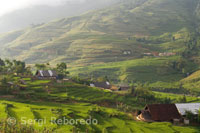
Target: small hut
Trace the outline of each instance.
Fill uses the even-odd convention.
[[[130,86],[127,84],[120,84],[118,87],[118,91],[125,91],[130,89]]]
[[[96,87],[106,89],[111,89],[112,86],[111,85],[108,81],[104,82],[95,82],[90,84],[91,87]]]

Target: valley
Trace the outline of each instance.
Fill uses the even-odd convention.
[[[39,23],[23,29],[0,34],[0,132],[40,133],[55,132],[61,133],[68,132],[77,133],[81,132],[90,133],[142,133],[161,133],[199,133],[200,113],[198,108],[195,113],[190,107],[195,103],[200,106],[200,25],[200,0],[126,0],[115,2],[110,0],[106,5],[100,3],[99,8],[95,10],[90,10],[89,5],[81,8],[80,10],[88,8],[87,12],[78,13],[69,17],[55,19],[46,23]],[[95,125],[82,124],[81,119],[86,120],[90,118],[96,119],[99,123]],[[78,122],[70,125],[65,125],[62,119],[78,119]],[[187,108],[186,115],[182,115],[176,104],[182,104]],[[163,112],[168,116],[167,120],[160,120],[159,116]],[[23,117],[35,123],[29,124],[23,124]],[[150,121],[145,121],[149,119],[139,119],[140,114],[146,116],[150,116]],[[170,112],[167,108],[168,105],[175,109]],[[147,109],[153,105],[153,110]],[[161,112],[153,113],[156,109]],[[174,117],[174,114],[178,114],[178,117]],[[68,13],[62,12],[62,14],[67,15]],[[154,114],[157,118],[153,119]]]

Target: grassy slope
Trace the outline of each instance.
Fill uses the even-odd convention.
[[[165,82],[171,82],[178,81],[184,77],[184,75],[180,72],[168,66],[167,67],[167,62],[172,62],[177,60],[181,57],[177,56],[174,56],[170,57],[165,57],[151,58],[147,58],[117,62],[109,63],[97,65],[93,65],[86,67],[69,68],[70,73],[73,75],[78,75],[81,77],[91,77],[108,76],[108,78],[112,81],[127,81],[135,83],[136,82],[156,82],[160,81]],[[195,68],[194,64],[192,62],[188,62],[187,64],[186,71],[190,71],[190,69]]]
[[[87,64],[103,62],[111,62],[117,57],[118,61],[141,57],[144,52],[155,51],[165,51],[180,50],[180,46],[183,46],[183,41],[179,37],[175,42],[171,42],[172,36],[184,28],[188,31],[193,31],[192,23],[193,19],[193,13],[196,7],[196,0],[189,1],[185,0],[179,0],[175,1],[171,0],[148,0],[150,1],[142,0],[143,1],[137,0],[133,1],[127,0],[123,3],[106,9],[91,12],[78,16],[66,19],[57,20],[37,27],[27,29],[15,39],[5,43],[6,49],[3,50],[5,56],[10,55],[10,57],[15,57],[26,61],[30,63],[52,61],[50,62],[66,61],[73,65]],[[155,41],[143,42],[127,38],[133,38],[148,37],[159,38],[163,35],[169,35],[165,36],[166,40],[161,42],[157,40]],[[124,56],[122,53],[123,50],[132,50],[132,55],[128,56]]]
[[[13,99],[6,100],[0,99],[0,120],[4,120],[8,117],[15,117],[20,124],[22,117],[24,121],[25,120],[32,119],[46,119],[47,124],[41,125],[37,122],[33,124],[34,128],[40,130],[44,128],[52,129],[56,132],[62,133],[66,132],[72,132],[73,127],[75,126],[78,131],[85,132],[87,128],[91,132],[101,132],[103,131],[119,133],[126,131],[127,132],[134,132],[138,133],[142,132],[149,133],[153,132],[158,133],[162,132],[167,133],[172,133],[177,132],[186,133],[190,132],[193,133],[197,133],[200,129],[196,127],[184,127],[174,126],[169,123],[148,123],[140,122],[133,120],[131,114],[126,114],[118,110],[99,106],[93,103],[97,102],[101,102],[103,100],[112,100],[120,102],[124,102],[137,109],[143,108],[145,105],[141,106],[134,102],[135,97],[129,98],[125,98],[116,94],[98,89],[85,86],[73,83],[69,83],[61,84],[55,83],[50,85],[48,80],[38,80],[32,81],[28,78],[25,78],[27,84],[26,86],[27,90],[19,92],[22,94],[14,103]],[[81,125],[62,125],[52,124],[50,121],[52,117],[60,118],[65,115],[69,119],[88,119],[90,115],[94,119],[98,119],[98,125],[94,125],[90,126],[86,125],[80,126]],[[157,98],[171,98],[174,102],[180,97],[180,95],[161,93],[155,92]],[[192,97],[187,96],[188,102],[197,102],[199,99]],[[47,83],[51,94],[47,94],[46,89]],[[23,99],[22,93],[24,96],[31,95],[31,97]],[[16,77],[14,78],[16,81],[20,78]],[[58,102],[58,101],[62,101],[62,104]],[[34,98],[36,101],[32,102]],[[76,101],[68,100],[72,99]]]
[[[189,76],[181,80],[181,84],[182,83],[184,88],[186,88],[196,91],[198,91],[199,93],[200,89],[200,71],[197,71],[195,72]]]
[[[161,133],[159,132],[168,133],[178,132],[185,133],[194,133],[199,131],[199,129],[194,127],[183,127],[173,126],[172,124],[168,123],[151,123],[137,122],[128,118],[125,114],[116,110],[107,108],[100,107],[93,105],[84,103],[72,104],[61,104],[47,103],[43,102],[37,103],[32,102],[28,104],[21,103],[17,102],[13,102],[2,100],[0,100],[0,106],[4,107],[4,111],[5,110],[4,106],[8,104],[13,105],[13,107],[8,108],[8,112],[4,116],[0,117],[6,119],[6,116],[11,116],[16,118],[19,123],[22,117],[24,119],[22,120],[37,119],[44,119],[44,117],[47,121],[48,122],[44,125],[40,126],[40,123],[36,122],[37,123],[32,125],[37,129],[43,129],[44,127],[52,129],[54,129],[54,132],[64,133],[65,132],[72,132],[73,126],[71,125],[63,125],[59,126],[55,124],[51,124],[50,119],[51,121],[51,117],[54,117],[59,118],[60,114],[55,110],[62,110],[62,116],[66,115],[68,119],[88,119],[90,115],[90,111],[94,108],[98,108],[104,113],[95,113],[92,117],[93,119],[97,119],[99,123],[98,125],[86,126],[87,125],[81,126],[76,125],[77,129],[78,130],[83,132],[86,131],[86,127],[89,131],[94,132],[98,131],[100,132],[104,130],[105,131],[118,133],[123,132],[132,132],[141,133],[139,132],[151,133],[152,131],[155,133]],[[113,114],[118,115],[116,116],[112,116],[108,116]],[[4,113],[2,109],[0,114]],[[72,114],[74,115],[69,115]]]
[[[53,63],[63,61],[68,63],[72,68],[76,66],[87,66],[89,67],[78,69],[71,69],[73,74],[83,73],[83,75],[91,75],[95,77],[107,75],[112,81],[127,81],[131,82],[144,81],[154,82],[161,81],[166,82],[175,80],[177,81],[184,77],[183,75],[176,71],[165,67],[165,63],[171,60],[175,60],[178,58],[152,59],[147,59],[147,58],[134,60],[132,59],[142,58],[144,52],[174,52],[178,53],[184,50],[186,46],[185,43],[186,39],[194,29],[193,24],[196,19],[193,14],[196,8],[197,2],[196,0],[186,1],[188,0],[148,0],[150,1],[142,0],[126,0],[124,2],[106,9],[89,12],[79,16],[63,19],[53,21],[49,23],[34,27],[0,36],[1,56],[15,58],[26,61],[28,63],[35,63],[48,62]],[[123,55],[123,51],[131,50],[131,55]],[[104,63],[108,63],[103,65],[95,65],[98,64],[102,64]],[[108,62],[120,62],[118,63],[110,63]],[[96,66],[88,66],[92,64]],[[193,67],[189,69],[193,71]]]

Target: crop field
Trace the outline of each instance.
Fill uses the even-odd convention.
[[[170,98],[175,104],[178,100],[179,99],[183,97],[183,95],[170,93],[156,92],[154,92],[154,93],[156,97],[165,98]],[[196,97],[188,96],[186,96],[187,102],[190,103],[199,103],[200,101],[200,99]]]
[[[136,82],[145,82],[147,81],[151,83],[152,82],[156,82],[160,81],[165,82],[172,82],[181,80],[185,76],[180,72],[178,71],[173,69],[167,65],[167,62],[172,62],[176,61],[180,59],[180,56],[173,56],[171,57],[150,58],[145,58],[132,60],[117,62],[108,63],[96,65],[92,65],[87,67],[83,67],[69,68],[71,75],[77,75],[81,77],[95,77],[108,76],[109,79],[114,82],[120,82],[120,81],[133,83]],[[190,69],[194,69],[196,67],[195,66],[192,62],[188,62],[186,66],[186,72]]]
[[[127,132],[131,132],[142,133],[140,132],[151,133],[151,132],[158,133],[162,132],[165,133],[173,133],[177,132],[186,133],[190,132],[191,133],[198,133],[199,128],[191,127],[184,127],[174,126],[169,123],[147,123],[135,121],[131,115],[132,114],[125,114],[121,112],[114,109],[102,107],[88,103],[61,104],[44,102],[33,102],[27,103],[13,102],[4,100],[0,100],[0,114],[1,119],[5,119],[11,117],[16,118],[17,122],[23,124],[28,123],[32,123],[35,129],[39,131],[43,130],[44,128],[49,129],[54,132],[62,133],[63,132],[72,132],[74,128],[75,130],[83,132],[87,131],[92,132],[114,132],[118,133]],[[99,124],[89,125],[80,125],[80,121],[75,124],[70,123],[71,125],[67,125],[68,123],[56,123],[54,121],[65,117],[68,121],[73,119],[78,121],[78,120],[82,119],[86,120],[90,118],[97,120]]]
[[[60,83],[54,82],[50,80],[32,80],[29,78],[23,78],[27,85],[23,85],[26,89],[20,91],[17,98],[1,98],[0,103],[0,121],[4,121],[10,118],[15,118],[17,122],[16,124],[20,126],[26,125],[30,125],[38,132],[42,132],[46,130],[57,133],[72,132],[92,132],[114,133],[112,132],[119,133],[127,132],[140,133],[142,132],[149,133],[153,132],[156,133],[164,132],[162,133],[174,133],[178,132],[183,133],[198,133],[200,129],[196,127],[184,126],[176,126],[170,123],[165,122],[159,123],[148,123],[137,121],[134,115],[126,110],[120,108],[128,108],[132,110],[138,110],[143,108],[147,103],[143,102],[138,102],[136,98],[132,96],[126,96],[126,94],[119,94],[116,92],[111,92],[104,90],[83,85],[72,82],[66,82]],[[166,93],[157,92],[153,92],[157,98],[161,99],[170,98],[173,102],[177,102],[182,95]],[[89,125],[81,123],[81,120],[89,120],[95,120],[94,119],[98,121],[98,124]],[[186,96],[188,102],[199,102],[198,98],[190,96]],[[76,122],[71,124],[62,122],[67,119],[67,123],[70,120],[75,120]],[[122,103],[126,105],[121,107],[116,107],[116,103]],[[17,77],[13,77],[14,83],[21,78]],[[3,131],[0,127],[0,132]]]
[[[132,97],[126,97],[122,95],[119,95],[116,93],[111,92],[107,90],[97,89],[99,88],[93,88],[86,85],[83,85],[71,82],[61,83],[50,83],[52,82],[47,80],[43,80],[29,81],[28,79],[26,87],[28,89],[24,91],[19,92],[23,95],[29,93],[32,97],[30,98],[37,100],[39,99],[44,100],[61,101],[65,101],[69,100],[81,102],[98,103],[104,103],[105,101],[110,103],[111,104],[115,104],[121,102],[125,103],[130,106],[134,108],[141,108],[145,105],[143,104],[139,104],[136,102],[136,98]],[[47,88],[48,90],[50,93],[47,92]]]
[[[137,109],[141,109],[145,106],[146,102],[142,102],[138,103],[137,99],[133,96],[126,96],[126,93],[121,95],[120,92],[112,92],[105,90],[104,90],[97,88],[90,87],[86,85],[83,85],[72,82],[68,82],[60,83],[52,82],[49,80],[38,80],[32,81],[29,79],[23,79],[26,80],[27,85],[23,85],[26,87],[26,90],[20,92],[21,95],[25,95],[30,94],[31,96],[30,98],[34,100],[41,100],[45,101],[48,100],[60,102],[65,102],[69,100],[80,102],[82,102],[98,104],[106,102],[109,102],[110,104],[123,103],[137,110]],[[162,99],[169,98],[175,103],[180,99],[183,95],[169,93],[155,92],[154,91],[154,95],[158,98]],[[196,102],[200,101],[199,98],[186,95],[187,101],[188,102]]]

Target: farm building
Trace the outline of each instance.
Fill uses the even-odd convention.
[[[38,70],[36,73],[36,77],[38,77],[40,79],[56,79],[58,76],[56,71],[52,70]]]
[[[175,120],[176,119],[181,119],[181,116],[178,111],[175,105],[176,104],[152,104],[150,105],[146,105],[145,109],[141,111],[138,112],[138,119],[145,121],[161,121],[159,122],[171,121],[171,122]]]
[[[111,87],[110,83],[107,81],[105,82],[95,82],[90,84],[91,87],[96,87],[106,89],[110,89]]]
[[[118,87],[118,91],[122,91],[130,89],[130,86],[127,84],[120,84]]]
[[[196,115],[198,115],[198,113],[200,109],[200,103],[183,103],[179,104],[175,104],[179,112],[182,116],[185,116],[187,111],[189,111]]]

